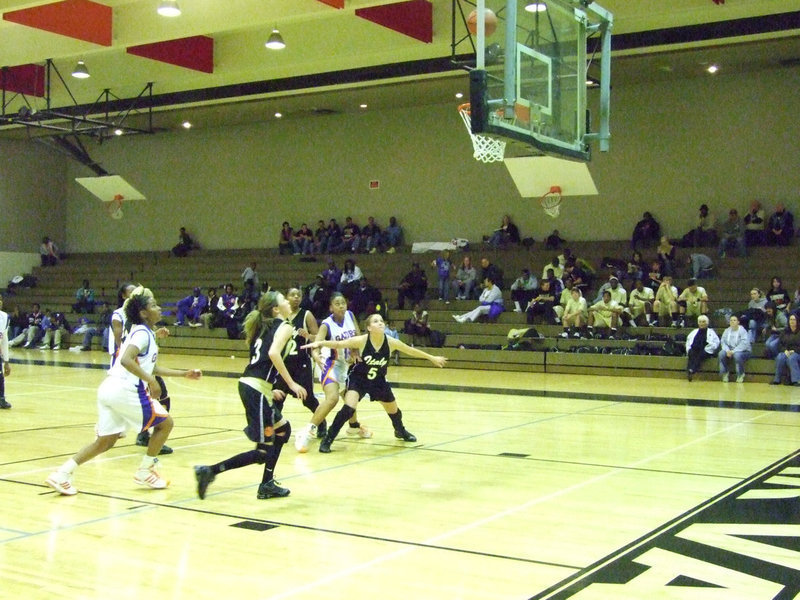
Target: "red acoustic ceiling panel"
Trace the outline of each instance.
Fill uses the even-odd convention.
[[[433,6],[428,0],[410,0],[408,1],[360,9],[356,9],[355,14],[360,17],[424,42],[431,43],[433,38],[432,30],[433,24]]]
[[[0,88],[10,92],[23,94],[36,97],[44,97],[45,66],[34,64],[27,64],[18,66],[5,68],[0,73]]]
[[[344,1],[346,0],[317,0],[320,2],[338,9],[343,9],[344,7]]]
[[[105,46],[112,46],[112,9],[105,5],[96,3],[89,0],[64,0],[64,1],[3,13],[4,20],[85,41]]]
[[[213,58],[214,42],[213,38],[206,36],[194,36],[185,38],[131,47],[127,48],[127,53],[207,73],[213,73],[214,69]]]

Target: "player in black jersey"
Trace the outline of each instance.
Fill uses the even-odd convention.
[[[381,314],[374,314],[367,317],[366,328],[369,333],[338,341],[328,340],[316,341],[303,347],[312,348],[324,347],[340,349],[351,348],[360,349],[361,361],[352,366],[348,375],[347,389],[344,399],[345,405],[339,410],[320,445],[320,453],[331,453],[331,446],[342,426],[354,415],[357,404],[364,395],[369,394],[371,400],[381,402],[393,425],[396,438],[410,442],[416,442],[416,437],[405,429],[402,420],[402,413],[398,407],[391,388],[386,379],[386,375],[391,354],[395,350],[407,355],[427,359],[440,368],[446,364],[446,358],[442,356],[434,356],[416,348],[411,347],[399,340],[385,335],[385,323]]]
[[[257,310],[251,311],[247,316],[244,323],[245,336],[249,349],[250,361],[238,383],[239,394],[245,409],[247,426],[244,430],[248,438],[256,444],[256,448],[210,466],[195,466],[198,496],[203,500],[208,486],[220,472],[256,463],[264,465],[263,477],[257,493],[257,499],[288,496],[290,491],[277,485],[274,479],[274,470],[284,444],[290,439],[291,429],[290,423],[284,419],[275,405],[270,405],[269,399],[273,397],[273,385],[279,376],[286,382],[288,390],[303,401],[306,397],[306,390],[298,383],[293,380],[282,358],[283,349],[292,338],[294,329],[286,319],[290,312],[289,302],[279,292],[270,291],[260,297]]]
[[[314,394],[314,388],[312,359],[310,351],[301,347],[315,338],[319,329],[316,319],[310,311],[300,308],[303,293],[297,288],[289,288],[286,296],[290,306],[290,314],[287,320],[294,328],[294,335],[285,346],[282,355],[283,360],[292,378],[306,390],[306,396],[302,403],[313,414],[319,406],[319,402]],[[273,400],[276,409],[282,412],[286,394],[290,392],[286,383],[282,378],[278,378],[273,387]],[[327,423],[323,420],[317,428],[317,438],[323,438],[327,430]]]

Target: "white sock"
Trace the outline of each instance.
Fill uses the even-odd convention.
[[[519,302],[517,301],[515,301],[515,306],[516,310],[521,312],[521,307]]]
[[[156,461],[156,457],[151,457],[147,455],[144,455],[140,464],[139,469],[142,470],[142,469],[146,470],[150,469],[154,465]]]
[[[73,458],[69,458],[58,470],[61,472],[69,474],[72,474],[78,465]]]

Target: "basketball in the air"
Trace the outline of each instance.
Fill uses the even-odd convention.
[[[497,17],[491,9],[486,8],[484,13],[485,31],[485,35],[489,36],[493,34],[497,27]],[[471,34],[477,34],[478,27],[477,20],[477,8],[468,15],[467,22],[467,27]]]

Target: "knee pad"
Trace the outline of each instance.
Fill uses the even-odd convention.
[[[340,413],[344,416],[346,421],[348,420],[355,414],[356,410],[348,405],[346,403],[340,410]]]
[[[292,430],[290,422],[287,421],[285,424],[280,426],[275,429],[275,437],[276,441],[279,441],[284,443],[290,439]]]
[[[256,464],[265,464],[270,446],[264,443],[258,443],[256,446],[255,452]]]

